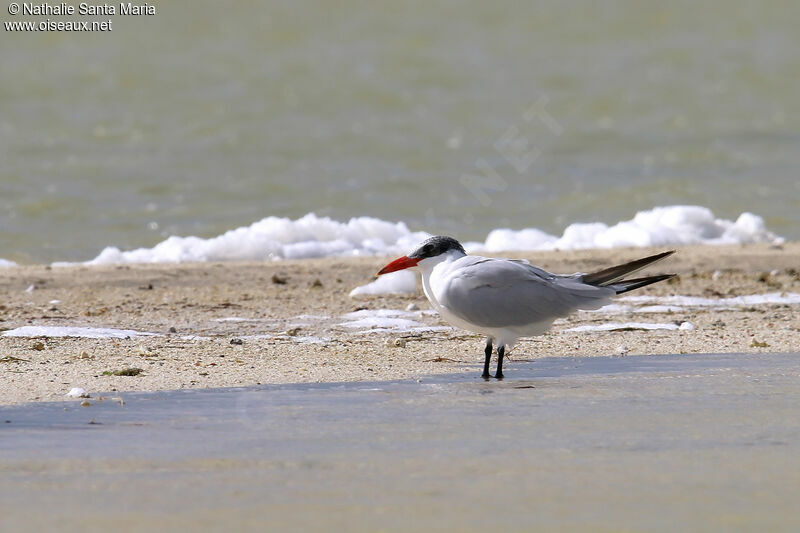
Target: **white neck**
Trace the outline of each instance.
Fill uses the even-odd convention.
[[[419,262],[417,266],[421,273],[423,289],[428,299],[437,311],[441,311],[441,307],[431,287],[431,276],[434,272],[446,267],[452,262],[466,255],[458,250],[451,250],[436,257],[427,258]]]

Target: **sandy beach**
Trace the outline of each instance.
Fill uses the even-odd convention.
[[[247,262],[65,267],[25,266],[0,269],[0,373],[0,404],[61,400],[72,387],[84,388],[94,399],[106,393],[124,398],[124,392],[238,386],[273,383],[387,380],[451,372],[479,372],[482,359],[483,339],[467,332],[448,328],[431,309],[420,289],[415,294],[350,298],[352,288],[367,283],[388,258],[364,257],[254,263]],[[723,302],[719,305],[683,303],[654,309],[641,308],[646,302],[626,300],[607,312],[581,312],[557,322],[549,334],[521,341],[512,351],[506,369],[513,376],[515,361],[551,357],[700,353],[795,352],[799,348],[800,318],[795,304],[729,299],[752,295],[784,295],[800,292],[800,242],[781,245],[696,246],[680,248],[677,254],[648,271],[678,273],[678,278],[631,293],[636,296],[688,296]],[[523,257],[553,272],[591,271],[661,250],[625,249],[492,254],[505,257]],[[47,337],[9,337],[15,329],[28,326],[110,328],[132,331],[117,338]],[[620,331],[568,331],[579,326],[610,324],[648,323],[681,328],[645,330],[629,327]],[[376,315],[376,310],[415,327],[374,329],[360,319]]]

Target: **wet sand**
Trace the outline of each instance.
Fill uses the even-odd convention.
[[[124,406],[108,397],[87,408],[56,402],[0,407],[0,510],[5,530],[108,531],[181,530],[292,531],[796,531],[800,524],[800,511],[794,499],[800,486],[800,399],[798,354],[700,354],[624,357],[548,358],[516,363],[510,379],[486,382],[473,374],[449,374],[399,382],[276,385],[240,389],[127,394]]]
[[[127,339],[27,338],[0,336],[0,404],[63,399],[72,386],[86,389],[90,394],[238,386],[274,383],[364,381],[416,378],[442,373],[478,373],[482,362],[483,339],[466,332],[450,329],[408,332],[375,332],[347,327],[342,315],[361,309],[404,309],[412,303],[424,311],[430,308],[420,290],[415,295],[348,298],[350,290],[369,281],[388,258],[371,257],[251,263],[49,267],[34,266],[0,269],[0,331],[31,325],[118,328],[158,334]],[[546,357],[690,353],[756,353],[797,351],[800,315],[792,305],[737,306],[731,309],[691,308],[660,314],[625,313],[610,315],[583,312],[558,322],[549,334],[519,342],[505,369],[512,378],[517,364]],[[800,292],[800,244],[788,243],[779,247],[765,245],[685,247],[649,272],[678,272],[677,279],[636,291],[636,295],[679,295],[718,298],[755,294]],[[494,254],[507,257],[523,257],[554,272],[589,271],[663,250],[659,248]],[[567,332],[578,325],[632,322],[692,323],[694,330],[664,331]],[[413,318],[423,325],[436,328],[445,325],[433,314],[419,314]],[[113,372],[130,368],[142,369],[137,376],[117,376]]]

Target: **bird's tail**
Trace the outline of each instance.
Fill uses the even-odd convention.
[[[674,277],[676,274],[664,274],[625,280],[623,278],[673,254],[676,251],[672,250],[608,268],[600,271],[584,275],[581,282],[591,285],[612,288],[619,294]]]

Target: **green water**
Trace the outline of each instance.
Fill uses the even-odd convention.
[[[169,234],[212,236],[270,215],[298,217],[310,211],[343,219],[362,214],[407,222],[412,229],[455,232],[463,239],[482,239],[493,227],[536,227],[558,234],[571,222],[628,220],[638,209],[679,203],[704,204],[726,219],[748,210],[765,217],[769,229],[790,238],[800,238],[800,2],[439,2],[221,2],[176,0],[158,3],[155,16],[113,17],[111,33],[0,33],[0,257],[25,262],[90,259],[105,246],[151,246]],[[461,182],[462,174],[480,174],[484,160],[501,178],[479,195]],[[39,19],[8,15],[5,2],[0,20]]]

